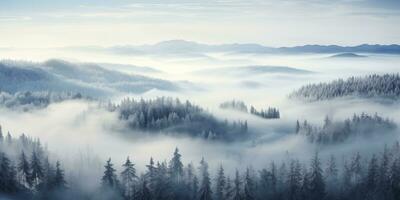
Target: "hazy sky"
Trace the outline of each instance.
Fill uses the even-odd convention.
[[[52,47],[57,46],[96,45],[109,46],[113,45],[154,43],[162,40],[179,39],[191,40],[208,43],[258,43],[271,46],[287,46],[307,44],[329,44],[352,45],[364,43],[378,43],[385,44],[400,43],[400,0],[255,0],[108,0],[0,0],[0,47]]]

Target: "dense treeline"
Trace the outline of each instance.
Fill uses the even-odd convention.
[[[0,105],[1,105],[7,108],[18,109],[26,111],[33,109],[38,109],[47,107],[50,103],[55,103],[67,100],[80,99],[84,98],[88,100],[88,97],[83,97],[80,93],[64,92],[51,92],[47,91],[39,92],[17,92],[13,94],[2,91],[0,94]]]
[[[54,163],[50,163],[47,150],[42,146],[39,140],[28,137],[23,133],[19,138],[13,138],[9,132],[5,137],[4,137],[0,126],[0,198],[23,199],[63,199],[64,193],[67,188],[66,182],[64,176],[64,172],[58,160]]]
[[[265,110],[261,109],[260,111],[256,110],[252,105],[250,108],[250,110],[248,110],[248,108],[246,104],[242,101],[234,100],[230,101],[228,101],[221,103],[219,107],[222,109],[229,109],[247,113],[250,112],[250,114],[254,115],[267,119],[279,119],[280,117],[280,113],[278,109],[277,108],[269,107],[269,108]]]
[[[142,172],[137,171],[134,161],[128,157],[118,168],[113,165],[111,158],[107,160],[104,166],[104,172],[97,183],[87,183],[98,185],[99,189],[93,192],[85,191],[75,191],[68,187],[64,177],[64,173],[58,161],[53,167],[46,157],[47,153],[38,140],[33,140],[25,136],[15,139],[8,134],[5,138],[1,136],[0,145],[1,149],[0,158],[0,197],[7,197],[13,199],[69,199],[73,193],[85,193],[76,195],[74,199],[161,200],[167,199],[176,200],[185,200],[189,199],[198,200],[261,200],[265,199],[288,200],[333,200],[337,199],[350,200],[395,200],[400,198],[400,145],[397,141],[391,148],[385,147],[382,152],[368,156],[356,152],[352,155],[345,156],[338,159],[332,155],[328,158],[320,158],[319,153],[315,153],[310,162],[302,162],[297,159],[285,158],[280,163],[272,161],[268,167],[257,170],[250,167],[243,171],[237,171],[233,174],[225,172],[224,168],[221,164],[214,174],[210,174],[210,168],[204,157],[196,167],[192,162],[186,165],[182,162],[182,156],[177,147],[169,161],[155,161],[152,157],[146,166],[146,170]],[[29,157],[27,151],[22,151],[17,157],[9,153],[18,148],[34,149]]]
[[[363,77],[351,77],[346,80],[340,79],[327,83],[312,84],[304,86],[294,92],[289,96],[292,98],[297,98],[304,99],[309,101],[313,101],[331,99],[338,97],[350,96],[371,97],[376,97],[391,98],[396,99],[400,97],[400,78],[399,74],[391,74],[377,75],[376,74]]]
[[[269,108],[265,110],[261,109],[260,111],[256,110],[253,106],[251,106],[250,111],[251,114],[267,119],[279,119],[280,117],[280,113],[278,109],[277,108],[269,107]]]
[[[121,173],[116,172],[110,159],[106,162],[104,174],[101,180],[103,190],[113,194],[127,200],[138,199],[142,200],[167,199],[231,200],[241,199],[246,200],[270,199],[283,200],[328,200],[332,199],[359,200],[369,199],[374,200],[394,200],[400,198],[400,147],[397,143],[390,148],[385,147],[383,151],[378,155],[363,158],[358,152],[353,155],[340,161],[333,155],[326,160],[322,160],[317,152],[309,162],[303,163],[296,159],[290,159],[280,163],[272,162],[269,167],[257,171],[250,167],[243,172],[236,171],[233,176],[226,174],[222,165],[218,169],[214,177],[210,176],[208,163],[202,158],[197,168],[192,164],[184,165],[181,161],[181,155],[176,148],[171,161],[156,162],[151,158],[146,171],[139,175],[129,157],[123,165]]]
[[[312,125],[305,120],[302,124],[297,120],[295,133],[304,135],[312,142],[323,144],[329,144],[343,142],[351,138],[362,136],[370,136],[374,134],[384,134],[394,130],[398,127],[392,120],[382,118],[375,113],[374,115],[370,115],[363,113],[359,115],[354,114],[352,118],[343,121],[337,122],[333,122],[327,115],[322,127]]]
[[[226,101],[220,104],[219,107],[222,109],[227,109],[236,110],[238,111],[247,113],[248,112],[248,108],[246,104],[242,101],[238,100],[233,100],[229,101]]]
[[[238,121],[228,122],[227,120],[221,121],[217,119],[211,114],[196,105],[194,105],[188,101],[182,102],[178,99],[163,97],[159,97],[160,98],[146,100],[142,99],[138,100],[128,98],[121,101],[120,105],[110,104],[108,106],[108,110],[113,111],[117,111],[119,114],[119,118],[127,122],[131,128],[156,133],[161,131],[173,134],[174,133],[186,133],[194,137],[198,137],[213,140],[233,140],[242,139],[248,136],[248,128],[247,121]]]
[[[176,149],[170,161],[156,162],[151,158],[145,172],[138,174],[132,160],[128,157],[122,165],[121,173],[117,171],[109,158],[104,167],[104,174],[101,178],[101,195],[104,199],[149,200],[160,200],[169,199],[178,200],[182,199],[215,200],[234,200],[238,199],[249,200],[269,199],[284,200],[329,200],[333,199],[356,200],[370,199],[375,200],[395,200],[400,198],[400,147],[397,142],[392,148],[385,148],[381,154],[363,157],[358,153],[339,161],[335,156],[331,156],[327,160],[322,160],[317,152],[309,162],[302,163],[296,159],[289,159],[280,163],[271,162],[270,166],[257,171],[250,167],[242,172],[236,171],[232,176],[225,172],[222,164],[213,177],[209,172],[209,167],[204,157],[196,168],[192,163],[184,165],[178,149]]]

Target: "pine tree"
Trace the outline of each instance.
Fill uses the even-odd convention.
[[[140,181],[141,183],[139,189],[135,194],[135,200],[151,200],[151,194],[150,190],[147,185],[148,185],[145,175],[143,175],[140,177]]]
[[[155,172],[155,178],[153,192],[152,192],[154,199],[159,200],[164,200],[171,199],[172,197],[172,187],[171,183],[170,178],[168,175],[168,170],[166,162],[160,163],[158,161],[157,166]]]
[[[363,175],[363,171],[361,161],[361,156],[359,152],[357,152],[353,159],[351,163],[351,171],[353,175],[352,174],[352,179],[355,184],[357,184],[361,183]]]
[[[234,182],[234,193],[233,200],[242,200],[241,188],[241,184],[239,172],[240,171],[236,170]]]
[[[47,158],[44,160],[43,171],[44,176],[42,181],[39,185],[39,189],[40,189],[42,193],[46,193],[49,191],[53,190],[53,188],[55,180],[55,169],[51,165],[48,158]]]
[[[346,160],[344,161],[343,170],[341,184],[341,191],[340,193],[344,196],[348,195],[350,193],[353,186],[352,181],[352,173],[351,168]]]
[[[211,183],[208,171],[208,165],[206,161],[205,161],[203,157],[200,163],[200,172],[202,176],[202,178],[199,191],[199,196],[198,194],[199,200],[211,200],[212,198]]]
[[[105,168],[104,174],[101,180],[102,180],[102,186],[109,189],[117,189],[119,184],[118,181],[117,177],[115,173],[117,171],[113,168],[113,164],[111,163],[111,159],[110,157],[107,161],[106,165],[104,166]]]
[[[37,187],[43,180],[44,176],[44,170],[42,166],[40,158],[36,151],[33,151],[32,153],[30,167],[31,165],[31,177],[30,179],[32,182],[33,187]]]
[[[379,184],[377,193],[381,194],[380,198],[387,199],[389,198],[390,188],[390,169],[391,155],[385,144],[384,150],[382,154],[380,163],[378,175],[379,179],[378,178]]]
[[[287,185],[288,189],[287,193],[288,197],[289,200],[295,200],[299,198],[300,195],[301,185],[302,187],[301,182],[302,177],[301,174],[301,168],[300,164],[298,160],[292,160],[290,164],[290,167],[287,179]]]
[[[56,164],[56,168],[54,180],[54,187],[59,190],[66,189],[66,184],[67,184],[65,179],[64,176],[64,170],[61,169],[61,166],[59,161],[57,161]]]
[[[378,191],[377,190],[378,185],[379,183],[378,161],[375,155],[373,155],[371,159],[369,164],[368,169],[366,180],[366,191],[367,199],[375,199],[376,196]]]
[[[393,199],[400,199],[400,156],[393,161],[391,168],[391,190],[393,195]]]
[[[362,199],[363,193],[362,188],[364,173],[364,169],[363,171],[361,160],[361,156],[359,152],[357,152],[353,158],[350,168],[351,174],[351,179],[353,187],[351,196],[355,199]]]
[[[196,175],[193,178],[193,180],[191,184],[193,189],[192,196],[191,194],[191,199],[197,199],[198,197],[199,185],[199,181]]]
[[[278,180],[277,168],[274,162],[272,162],[270,168],[270,190],[273,198],[277,198],[277,194]]]
[[[320,200],[324,198],[325,194],[325,185],[323,177],[323,171],[321,167],[321,163],[319,157],[318,152],[317,152],[311,162],[310,177],[310,181],[309,192],[310,200]]]
[[[233,199],[234,191],[234,190],[232,186],[232,182],[230,178],[231,177],[227,177],[226,180],[226,184],[224,185],[226,185],[224,189],[224,200],[231,200]]]
[[[122,166],[123,167],[123,171],[121,173],[121,182],[122,190],[124,198],[128,200],[133,199],[134,195],[136,191],[136,180],[137,178],[136,173],[136,169],[134,168],[134,164],[130,161],[129,156],[126,161]]]
[[[339,192],[339,178],[338,180],[339,171],[336,163],[336,159],[334,155],[331,155],[327,165],[327,167],[325,171],[325,177],[327,188],[329,188],[329,190],[327,190],[328,196],[333,196]]]
[[[256,198],[254,197],[255,191],[255,184],[249,168],[247,168],[246,173],[245,179],[244,192],[244,199],[247,200],[253,200]]]
[[[24,152],[22,150],[22,152],[19,158],[19,162],[17,167],[18,179],[21,184],[26,188],[28,188],[32,186],[32,179],[30,166],[28,161]]]
[[[179,154],[179,152],[178,148],[176,148],[172,158],[170,162],[170,166],[169,167],[171,172],[171,176],[174,181],[178,183],[181,181],[183,174],[183,165],[181,161],[181,154]]]
[[[225,176],[223,167],[221,164],[220,167],[218,171],[216,181],[216,185],[215,190],[216,200],[225,200],[224,191],[226,184]]]
[[[187,195],[187,199],[195,199],[197,191],[198,191],[198,185],[197,178],[195,174],[195,170],[194,167],[192,163],[189,163],[186,168],[185,170],[186,172],[186,177],[185,182],[186,180]],[[196,178],[196,183],[195,181]]]
[[[156,176],[156,169],[154,165],[154,161],[152,157],[151,157],[148,165],[146,165],[147,171],[146,175],[147,181],[147,186],[151,192],[152,193],[154,192]]]
[[[5,155],[6,154],[1,152],[0,155],[0,193],[11,194],[16,193],[18,190],[18,184],[16,178],[16,173],[14,168],[11,164],[9,158]]]

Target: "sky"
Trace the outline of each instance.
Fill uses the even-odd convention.
[[[12,47],[17,48],[39,48],[73,46],[108,46],[132,44],[147,44],[167,40],[180,39],[213,44],[230,43],[257,43],[269,46],[291,46],[309,44],[320,44],[355,45],[367,43],[372,44],[400,44],[400,0],[304,0],[204,0],[199,1],[189,0],[49,0],[0,0],[0,48]]]

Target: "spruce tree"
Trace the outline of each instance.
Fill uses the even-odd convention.
[[[134,168],[134,164],[130,161],[129,156],[126,161],[122,166],[123,167],[123,171],[121,173],[121,182],[122,190],[124,198],[129,200],[133,198],[136,191],[136,181],[137,177],[136,173],[136,169]]]
[[[149,188],[148,187],[148,183],[147,183],[145,175],[141,175],[140,180],[140,184],[139,189],[135,194],[135,200],[151,200],[151,192]]]
[[[254,197],[255,191],[255,183],[252,176],[249,168],[247,168],[245,177],[244,194],[244,199],[247,200],[253,200],[256,198]]]
[[[338,176],[339,174],[339,170],[337,165],[335,156],[331,155],[329,160],[327,164],[327,168],[325,170],[325,177],[327,189],[327,195],[331,198],[336,195],[339,191],[339,186],[340,184]]]
[[[217,175],[216,179],[216,183],[215,192],[216,200],[224,200],[224,190],[226,185],[226,181],[223,167],[224,166],[220,165]]]
[[[241,187],[241,182],[239,172],[240,171],[236,170],[234,182],[234,191],[233,200],[242,200]]]
[[[208,171],[208,165],[206,161],[205,161],[203,157],[200,163],[200,172],[202,176],[202,178],[199,191],[199,200],[211,200],[212,198],[211,183]]]
[[[171,183],[170,178],[168,175],[168,168],[166,163],[164,162],[161,163],[157,162],[157,166],[155,172],[155,178],[154,183],[153,194],[154,199],[159,200],[168,199],[172,199],[172,187]]]
[[[174,152],[173,156],[169,163],[169,169],[168,169],[170,177],[169,176],[171,183],[172,181],[172,189],[173,197],[175,200],[186,199],[187,197],[187,191],[185,191],[186,187],[183,177],[184,175],[183,165],[181,161],[181,155],[178,148],[176,148]]]
[[[171,159],[169,167],[171,172],[171,176],[174,181],[178,183],[181,181],[183,174],[183,165],[181,161],[181,154],[179,154],[179,150],[180,149],[176,148],[173,155],[173,158]]]
[[[32,180],[30,164],[29,163],[24,152],[23,150],[19,158],[19,162],[17,167],[18,179],[21,184],[26,188],[28,188],[32,186]]]
[[[391,168],[391,190],[393,195],[393,199],[400,199],[400,156],[398,156],[393,162]]]
[[[193,191],[192,189],[191,199],[197,199],[198,197],[199,185],[199,181],[196,175],[193,178],[191,185],[192,185]]]
[[[18,190],[18,184],[16,178],[16,173],[14,168],[11,164],[9,158],[4,154],[6,153],[1,152],[0,155],[0,193],[11,194],[15,194]]]
[[[288,197],[289,200],[295,200],[299,198],[301,189],[301,178],[302,180],[301,172],[301,168],[300,164],[298,160],[292,160],[290,164],[290,168],[288,173],[287,176],[287,182],[286,182],[288,189],[287,193]]]
[[[224,189],[224,200],[232,200],[234,195],[234,189],[232,185],[232,181],[231,181],[230,177],[228,177],[226,178],[226,182],[225,186],[226,185]]]
[[[309,193],[310,200],[320,200],[324,198],[325,196],[325,184],[323,176],[323,171],[321,167],[321,162],[319,158],[318,152],[317,152],[311,162],[310,176],[310,180]]]
[[[152,157],[151,157],[148,165],[146,165],[147,170],[146,174],[147,182],[148,187],[152,194],[153,192],[154,194],[154,188],[156,176],[156,167],[154,165],[154,161]]]
[[[378,182],[379,184],[377,189],[379,190],[377,191],[380,195],[380,198],[387,199],[389,198],[390,188],[390,169],[391,155],[385,144],[384,150],[381,156],[380,165],[379,163]]]
[[[54,180],[54,187],[59,190],[66,189],[66,184],[67,184],[64,175],[65,177],[64,172],[63,168],[62,170],[61,167],[60,163],[58,160],[56,163],[56,168]]]
[[[109,189],[117,189],[119,184],[118,181],[116,174],[116,170],[113,168],[113,164],[111,163],[111,159],[110,157],[107,161],[105,166],[104,167],[105,169],[104,174],[101,180],[102,182],[102,186]]]
[[[53,190],[54,186],[55,178],[55,170],[51,164],[50,163],[48,157],[46,157],[45,161],[44,159],[43,172],[44,176],[42,181],[39,185],[40,190],[45,193],[48,191],[49,191]]]
[[[33,187],[37,187],[43,180],[44,176],[44,170],[42,166],[40,158],[36,151],[33,151],[32,153],[30,165],[31,167],[31,177],[30,179],[32,182]]]
[[[370,161],[368,168],[366,180],[365,190],[365,194],[367,199],[375,199],[377,195],[377,190],[379,183],[379,177],[378,161],[375,155],[373,155]]]
[[[186,190],[187,195],[187,199],[195,199],[197,191],[198,191],[198,182],[194,183],[196,177],[197,180],[196,174],[195,176],[195,171],[194,167],[192,163],[189,163],[185,169],[185,184],[187,189]]]

